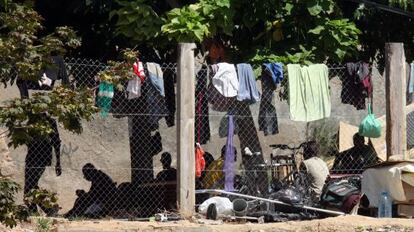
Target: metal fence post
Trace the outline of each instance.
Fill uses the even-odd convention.
[[[406,113],[405,109],[406,103],[406,70],[404,48],[404,43],[385,43],[386,69],[386,129],[387,161],[392,156],[399,160],[405,160],[406,158],[407,143],[406,134]]]
[[[179,211],[183,217],[189,217],[193,215],[195,204],[195,152],[194,133],[195,111],[195,79],[194,54],[195,44],[191,43],[180,43],[178,46],[177,83],[177,114],[178,112],[177,125],[177,158],[178,178],[177,191]]]

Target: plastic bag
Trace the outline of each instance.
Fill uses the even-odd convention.
[[[368,108],[368,114],[362,121],[359,127],[359,134],[362,136],[372,138],[379,138],[381,135],[381,126],[380,122],[376,119],[374,114],[372,112],[371,106],[369,103]]]
[[[220,215],[231,215],[233,214],[232,209],[233,211],[233,205],[231,201],[228,198],[224,197],[211,197],[202,203],[199,207],[199,213],[205,215],[207,214],[207,210],[209,205],[211,204],[215,204],[217,209],[217,213]]]

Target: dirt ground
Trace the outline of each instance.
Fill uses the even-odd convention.
[[[227,231],[248,232],[264,232],[268,231],[295,232],[409,232],[414,231],[414,219],[380,219],[357,216],[339,216],[337,217],[311,221],[291,222],[260,224],[248,223],[226,223],[220,224],[220,222],[204,221],[192,222],[188,221],[168,222],[163,223],[159,222],[138,222],[111,220],[87,221],[76,221],[54,220],[54,224],[49,231],[60,232],[60,231],[77,232],[130,232],[153,231],[162,231],[203,232],[223,232]],[[28,223],[22,224],[13,229],[8,229],[0,224],[0,231],[23,232],[39,231],[39,226],[36,226],[36,219],[32,219],[33,223]]]

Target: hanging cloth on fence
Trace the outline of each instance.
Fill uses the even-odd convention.
[[[408,85],[407,92],[407,103],[411,103],[413,98],[414,88],[414,63],[413,61],[410,65],[410,73]]]
[[[111,109],[112,99],[114,95],[114,89],[112,84],[106,82],[102,82],[99,84],[99,88],[97,100],[97,104],[98,106],[101,110],[100,114],[102,118],[106,118],[107,117],[110,110]]]
[[[42,90],[49,91],[53,89],[56,80],[61,80],[62,85],[69,85],[69,78],[67,74],[65,65],[64,60],[62,56],[51,56],[51,60],[52,64],[49,65],[43,70],[39,73],[40,79],[41,81],[37,82],[30,80],[25,80],[21,78],[17,77],[16,83],[19,89],[20,94],[22,98],[28,98],[29,94],[28,90]]]
[[[195,95],[196,96],[195,103],[195,141],[201,144],[206,144],[210,140],[211,132],[210,134],[209,111],[207,91],[207,87],[208,73],[202,71],[198,71],[200,72],[196,76],[197,84],[196,82]]]
[[[357,110],[361,110],[366,108],[365,99],[366,97],[370,97],[372,92],[372,86],[370,72],[369,68],[369,64],[362,62],[358,62],[354,63],[346,63],[346,74],[342,81],[341,101],[345,104],[350,104],[354,106]]]
[[[239,80],[239,88],[237,98],[238,101],[247,101],[251,103],[255,103],[259,101],[260,101],[260,94],[257,88],[256,81],[256,79],[251,65],[249,64],[241,63],[243,64],[237,64],[237,72]]]
[[[166,123],[168,127],[171,127],[175,125],[176,99],[175,89],[176,75],[175,70],[169,68],[164,71],[163,75],[164,81],[165,101],[168,112],[168,116],[165,117]]]
[[[274,91],[277,88],[274,81],[275,79],[270,72],[266,69],[265,64],[262,69],[261,84],[262,82],[262,93],[260,105],[259,110],[258,122],[259,126],[259,131],[263,131],[265,136],[269,135],[278,134],[278,125],[277,114],[275,106],[273,105]],[[278,69],[277,68],[279,77],[275,80],[283,80],[283,72],[281,64]]]
[[[165,97],[164,87],[163,74],[160,64],[154,63],[149,62],[148,64],[147,62],[147,69],[149,77],[149,79],[151,83],[160,94],[163,97]]]
[[[198,143],[197,142],[195,151],[196,167],[196,176],[197,178],[201,177],[202,173],[202,171],[204,171],[206,163],[205,164],[204,153],[205,153],[200,144]]]
[[[146,78],[144,69],[143,64],[143,63],[138,60],[135,62],[134,62],[133,66],[133,70],[137,77],[139,77],[142,83],[144,82]]]
[[[307,122],[329,117],[331,112],[331,105],[329,88],[328,67],[324,64],[316,64],[308,66],[301,66],[297,64],[291,64],[287,65],[289,81],[288,80],[290,116],[293,121],[302,121]]]
[[[135,74],[135,76],[131,79],[128,82],[127,88],[128,94],[128,99],[132,99],[137,98],[141,96],[141,82],[142,84],[145,80],[145,75],[144,68],[142,62],[136,61],[138,62],[134,62],[133,66],[133,70]]]
[[[263,70],[268,73],[271,77],[275,85],[280,84],[283,79],[283,64],[281,63],[264,63],[262,66],[262,70]]]
[[[214,86],[218,91],[219,93],[225,97],[236,97],[239,89],[239,83],[235,67],[233,64],[225,63],[218,63],[217,66],[218,66],[218,70],[217,71],[213,77],[212,82]]]
[[[233,145],[234,127],[233,120],[233,115],[229,115],[228,126],[228,134],[226,144],[225,160],[224,165],[225,180],[225,191],[234,191],[234,182],[235,172],[234,168],[235,162],[235,148]]]
[[[209,67],[211,67],[211,71],[209,75],[209,79],[211,76],[211,81],[209,82],[207,92],[208,102],[210,102],[213,110],[223,112],[227,112],[231,107],[235,103],[236,99],[235,97],[227,97],[220,93],[219,91],[214,84],[214,78],[218,72],[219,66],[218,64],[214,64]],[[238,95],[236,93],[234,96]]]

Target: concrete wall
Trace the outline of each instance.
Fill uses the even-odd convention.
[[[59,203],[62,208],[62,213],[71,208],[75,199],[75,190],[80,189],[89,190],[90,183],[84,180],[81,171],[82,166],[86,163],[90,162],[108,174],[118,183],[129,182],[131,178],[130,169],[129,126],[127,118],[116,119],[110,116],[106,119],[97,118],[91,122],[84,122],[84,134],[76,135],[59,128],[62,144],[62,155],[61,160],[63,171],[61,176],[57,177],[52,167],[48,168],[38,184],[42,187],[57,192],[59,196]],[[276,98],[275,102],[279,120],[279,134],[265,137],[262,132],[257,132],[266,160],[271,152],[270,144],[280,143],[291,144],[298,144],[306,140],[306,123],[293,122],[289,118],[289,110],[287,102]],[[352,105],[345,105],[341,103],[340,94],[342,88],[340,78],[336,77],[330,80],[332,108],[331,117],[321,123],[333,122],[334,127],[341,120],[357,125],[366,114],[365,110],[357,111]],[[226,138],[219,138],[218,129],[220,121],[224,114],[219,112],[210,111],[210,125],[212,136],[211,141],[203,146],[205,150],[211,153],[217,158],[220,154],[220,149],[225,143]],[[26,152],[26,147],[21,147],[17,149],[9,149],[10,157],[14,162],[6,161],[2,155],[2,164],[11,167],[15,170],[15,180],[23,186],[24,180],[24,163]],[[385,114],[385,103],[384,80],[375,69],[373,73],[374,89],[374,105],[375,113],[379,116]],[[161,120],[160,130],[164,151],[169,151],[173,156],[173,167],[176,163],[176,127],[166,128],[165,121]],[[15,86],[6,89],[0,88],[0,97],[1,101],[19,96],[17,89]],[[161,169],[159,160],[161,153],[153,157],[155,174]],[[259,103],[251,106],[254,119],[257,128],[257,118],[259,110]],[[236,135],[235,143],[240,155],[239,141]],[[1,153],[6,153],[3,146]]]

